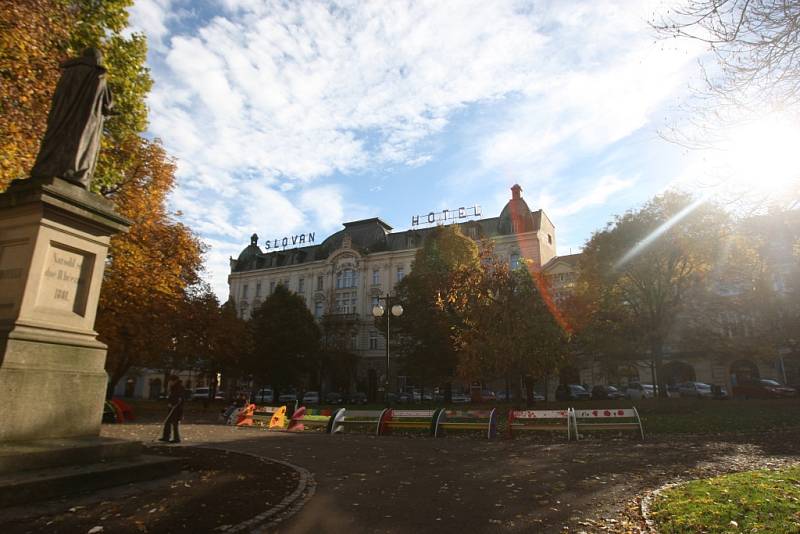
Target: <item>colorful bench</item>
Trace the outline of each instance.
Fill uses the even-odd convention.
[[[307,427],[325,428],[327,433],[333,413],[330,409],[313,409],[302,406],[291,415],[288,427],[288,431],[303,431]]]
[[[388,409],[384,415],[378,429],[378,435],[383,435],[390,434],[392,429],[427,430],[431,435],[435,435],[436,420],[441,409],[431,410],[400,410]]]
[[[629,430],[638,431],[643,441],[644,435],[642,424],[636,407],[628,409],[623,409],[617,408],[611,409],[594,409],[572,410],[572,419],[575,430],[576,438],[580,439],[580,431],[609,430]]]
[[[247,405],[238,411],[234,411],[230,418],[234,420],[236,426],[266,426],[270,429],[285,429],[287,425],[287,406],[257,406],[251,403]]]
[[[375,435],[381,435],[381,426],[385,419],[386,414],[390,412],[390,409],[376,410],[348,410],[342,407],[332,415],[330,423],[328,427],[328,433],[338,433],[342,432],[348,427],[374,428]]]
[[[497,434],[498,418],[496,409],[488,410],[452,410],[440,409],[437,414],[434,430],[434,437],[441,437],[449,430],[477,430],[485,432],[488,439],[494,439]]]
[[[566,431],[569,442],[572,437],[572,407],[564,410],[526,410],[522,411],[510,410],[508,416],[508,437],[513,438],[514,431],[554,431],[561,432]]]

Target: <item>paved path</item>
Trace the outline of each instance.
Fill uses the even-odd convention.
[[[529,439],[487,441],[476,437],[461,436],[435,440],[427,437],[271,433],[260,429],[242,429],[213,425],[184,425],[184,445],[215,446],[287,461],[311,470],[317,482],[316,493],[298,514],[280,526],[280,532],[558,532],[568,525],[570,532],[636,532],[641,523],[630,512],[637,496],[668,481],[709,476],[721,472],[800,462],[800,432],[758,436],[659,439],[642,442],[626,439],[600,439],[571,443],[538,443]],[[158,435],[157,425],[103,425],[103,435],[148,441]]]

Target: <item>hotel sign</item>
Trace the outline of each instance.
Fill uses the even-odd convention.
[[[432,211],[425,215],[418,215],[412,216],[412,228],[424,224],[445,224],[459,221],[468,218],[481,216],[481,208],[478,204],[468,207],[459,207],[458,209],[448,210],[447,209],[435,212]]]
[[[268,240],[265,241],[265,250],[282,248],[284,249],[290,245],[295,246],[314,243],[315,239],[315,232],[284,237],[280,239]]]

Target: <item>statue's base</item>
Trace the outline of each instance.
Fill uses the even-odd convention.
[[[98,436],[107,381],[104,369],[106,347],[98,341],[93,326],[110,236],[127,228],[127,221],[114,212],[110,202],[60,178],[15,181],[0,197],[0,443],[63,437]]]
[[[141,443],[105,438],[91,438],[43,440],[0,444],[0,508],[38,501],[130,483],[144,481],[172,474],[180,469],[180,459],[142,455]]]

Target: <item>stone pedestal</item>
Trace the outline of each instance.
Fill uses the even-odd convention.
[[[99,435],[107,378],[104,370],[106,347],[96,339],[94,328],[96,311],[110,237],[127,229],[130,222],[115,213],[110,202],[60,178],[17,180],[0,197],[0,442],[91,436]]]

